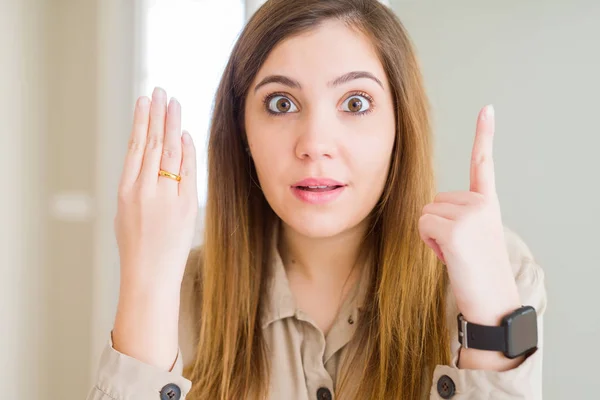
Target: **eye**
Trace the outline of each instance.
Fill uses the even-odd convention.
[[[343,104],[343,111],[354,113],[361,113],[365,112],[371,108],[371,100],[364,95],[354,94],[345,100]]]
[[[280,114],[297,112],[299,110],[294,103],[288,98],[284,96],[280,95],[274,95],[267,99],[267,107],[269,112],[276,114]]]

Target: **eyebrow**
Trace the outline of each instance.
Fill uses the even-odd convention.
[[[370,79],[376,82],[382,89],[384,88],[382,82],[375,76],[371,73],[366,71],[353,71],[345,74],[328,83],[327,87],[335,87],[353,80],[364,78]],[[301,84],[297,81],[284,75],[269,75],[263,79],[255,86],[254,90],[255,94],[259,88],[270,83],[278,83],[293,88],[302,89]]]

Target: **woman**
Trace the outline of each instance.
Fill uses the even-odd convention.
[[[541,324],[546,300],[542,272],[524,243],[514,234],[503,228],[492,165],[493,108],[485,107],[477,118],[469,190],[435,194],[427,100],[415,56],[404,28],[391,11],[374,0],[270,0],[252,17],[235,46],[217,92],[210,135],[208,193],[202,246],[193,243],[197,206],[195,150],[188,132],[180,133],[180,105],[160,88],[137,102],[129,151],[119,189],[119,207],[115,225],[121,260],[121,289],[114,329],[101,361],[99,379],[88,399],[334,399],[426,399],[541,398]],[[516,312],[529,334],[497,330]],[[495,340],[508,332],[509,343]],[[459,339],[459,327],[470,343]],[[468,324],[457,324],[457,314]]]

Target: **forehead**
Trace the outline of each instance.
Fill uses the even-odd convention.
[[[328,20],[313,29],[283,40],[272,50],[257,74],[255,82],[259,81],[267,75],[276,74],[286,75],[298,80],[303,84],[315,83],[322,84],[349,71],[359,70],[373,72],[383,83],[386,78],[383,68],[371,40],[364,34],[340,21]]]

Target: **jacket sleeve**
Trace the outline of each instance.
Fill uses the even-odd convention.
[[[496,399],[505,399],[542,400],[543,318],[547,302],[543,271],[534,259],[527,245],[513,232],[505,228],[505,237],[513,271],[523,305],[530,305],[535,308],[538,318],[538,343],[537,350],[526,358],[519,366],[513,369],[501,372],[495,371],[459,369],[458,362],[460,347],[458,340],[456,321],[456,316],[458,312],[453,296],[449,293],[449,312],[447,316],[452,345],[452,356],[451,365],[439,365],[435,368],[430,393],[430,400],[446,399],[450,398],[455,400]]]
[[[182,376],[183,368],[183,359],[180,349],[170,372],[145,363],[119,352],[113,348],[112,342],[110,338],[100,358],[97,382],[88,394],[87,400],[160,400],[164,398],[176,400],[185,398],[191,387],[191,382]]]

